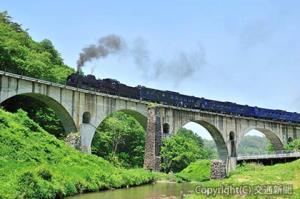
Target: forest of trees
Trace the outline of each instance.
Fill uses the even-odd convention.
[[[54,47],[51,41],[47,39],[37,42],[32,39],[27,32],[22,28],[20,24],[13,22],[7,12],[0,12],[0,70],[2,70],[24,75],[29,76],[60,83],[65,83],[66,79],[68,75],[74,72],[74,69],[64,64],[63,60],[61,56]]]
[[[253,135],[246,135],[241,141],[238,147],[237,153],[240,155],[245,154],[251,155],[258,154],[264,154],[271,150],[271,145],[269,141],[266,137],[264,137]]]
[[[116,166],[124,167],[128,168],[137,167],[143,167],[144,154],[145,136],[145,131],[141,125],[132,117],[122,112],[116,112],[109,117],[104,120],[98,128],[92,142],[92,153],[108,160]]]
[[[167,138],[163,141],[163,145],[161,149],[162,169],[166,172],[178,172],[185,168],[191,163],[196,161],[200,159],[211,159],[215,157],[214,151],[204,146],[204,142],[202,138],[198,135],[192,131],[184,128],[181,128],[178,133],[172,136]]]

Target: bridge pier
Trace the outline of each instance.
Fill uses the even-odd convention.
[[[147,131],[145,147],[144,166],[145,169],[147,169],[155,171],[159,171],[160,169],[161,158],[160,157],[160,151],[162,140],[162,133],[160,117],[160,109],[157,107],[151,107],[149,108],[148,109],[148,114]]]
[[[81,145],[81,151],[85,153],[91,154],[91,143],[96,130],[96,128],[92,125],[88,123],[83,123],[80,125],[80,129]]]
[[[235,170],[237,165],[237,157],[229,157],[227,161],[227,174],[228,176],[229,172]]]
[[[236,133],[240,133],[238,132],[234,133],[232,130],[229,134],[229,139],[227,143],[228,146],[227,146],[229,153],[230,151],[227,161],[227,175],[228,175],[230,171],[235,170],[237,163],[237,147],[236,149],[237,141],[237,137]]]

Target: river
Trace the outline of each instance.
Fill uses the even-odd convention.
[[[102,191],[100,192],[83,194],[70,197],[67,199],[155,199],[176,198],[180,199],[181,192],[185,194],[189,193],[193,193],[196,186],[196,184],[190,183],[172,183],[162,182],[158,182],[154,184],[152,184],[139,186],[130,188]]]

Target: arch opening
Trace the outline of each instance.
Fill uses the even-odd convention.
[[[97,127],[94,135],[91,141],[91,148],[92,154],[102,157],[117,166],[121,166],[126,168],[141,167],[143,166],[144,158],[144,152],[147,123],[147,118],[139,112],[131,110],[121,110],[113,113],[104,118]]]
[[[190,121],[177,130],[169,137],[164,139],[162,144],[160,157],[162,158],[161,166],[163,171],[167,172],[171,171],[178,172],[185,168],[193,162],[200,160],[208,164],[210,159],[221,159],[226,163],[228,155],[226,144],[221,134],[214,126],[207,122],[203,121]]]
[[[288,144],[292,142],[293,142],[293,138],[292,137],[288,137],[288,141],[287,139]]]
[[[134,110],[126,109],[122,109],[124,110],[120,110],[117,112],[122,112],[126,114],[131,116],[132,117],[137,121],[139,122],[139,123],[144,129],[145,131],[147,128],[147,117],[139,112]]]
[[[52,98],[41,94],[31,93],[27,93],[13,96],[9,98],[2,102],[1,101],[1,106],[6,110],[10,112],[15,112],[19,109],[23,109],[26,113],[27,112],[29,117],[36,122],[49,133],[54,135],[58,138],[62,139],[66,137],[68,133],[73,132],[78,132],[74,122],[72,118],[62,105]]]
[[[89,124],[91,119],[91,114],[88,112],[84,112],[82,116],[82,122],[86,124]]]
[[[238,145],[237,152],[239,156],[244,155],[257,155],[278,152],[282,151],[284,148],[282,141],[280,139],[275,133],[268,129],[258,128],[255,128],[248,130],[243,136]]]
[[[213,125],[205,121],[191,121],[184,125],[183,127],[190,129],[193,129],[198,135],[203,136],[204,139],[210,141],[210,144],[208,144],[208,147],[215,152],[216,156],[213,158],[218,158],[224,161],[225,163],[227,160],[228,154],[228,150],[226,146],[226,144],[223,137],[217,128]]]
[[[168,123],[164,123],[163,126],[163,134],[169,134],[170,132],[170,125]]]
[[[235,157],[237,156],[236,151],[235,136],[234,132],[231,131],[229,135],[230,147],[231,151],[230,153],[230,157]]]

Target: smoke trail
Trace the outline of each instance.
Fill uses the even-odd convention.
[[[83,48],[79,56],[77,63],[77,70],[81,72],[81,68],[86,64],[84,63],[91,61],[95,59],[99,59],[107,57],[109,55],[118,53],[125,52],[127,56],[132,57],[137,68],[141,73],[143,78],[150,80],[155,80],[166,79],[173,82],[177,85],[183,80],[188,78],[192,76],[200,69],[206,64],[206,59],[205,50],[203,46],[199,44],[199,48],[191,52],[180,52],[175,55],[170,59],[162,58],[153,58],[145,42],[142,38],[138,38],[128,47],[126,43],[120,36],[113,34],[100,38],[96,44],[92,44],[87,47]],[[95,67],[94,65],[91,70],[91,73],[94,73]]]
[[[170,59],[154,59],[151,57],[145,41],[141,39],[137,39],[134,44],[133,49],[131,52],[135,62],[136,66],[143,76],[150,80],[167,79],[173,81],[177,85],[179,84],[181,79],[182,80],[190,77],[194,74],[205,65],[207,64],[205,50],[203,46],[199,44],[199,48],[191,52],[180,52],[176,54]]]
[[[131,54],[133,57],[135,64],[140,71],[142,72],[142,76],[145,78],[148,78],[150,69],[151,69],[150,64],[151,66],[151,62],[149,50],[147,49],[145,40],[141,38],[136,38],[133,44],[133,46],[131,52]]]
[[[104,58],[109,55],[117,53],[124,49],[126,45],[122,38],[119,36],[112,34],[107,36],[100,38],[96,44],[92,44],[87,47],[83,48],[81,53],[79,54],[79,58],[77,62],[77,70],[80,71],[81,67],[82,67],[86,64],[84,63],[91,61],[95,59]]]
[[[243,27],[241,32],[239,36],[242,49],[245,50],[249,49],[258,45],[267,43],[271,38],[274,33],[274,30],[273,25],[264,20],[255,20],[257,21],[253,21],[247,24]]]

